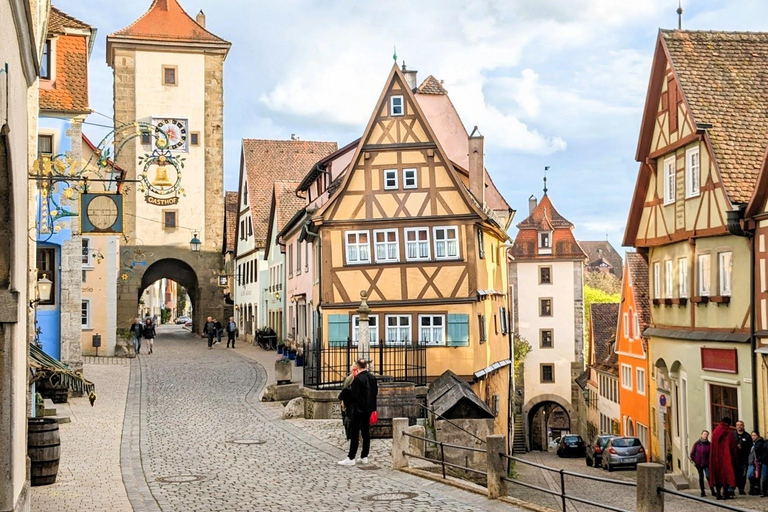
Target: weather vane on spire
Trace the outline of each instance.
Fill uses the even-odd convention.
[[[396,51],[396,45],[394,48],[394,52],[392,57],[396,64],[398,57]]]
[[[544,195],[547,195],[548,190],[547,185],[547,175],[546,177],[547,172],[550,168],[550,166],[545,166],[544,169],[544,177],[543,179],[544,183],[544,187],[543,192],[544,190]]]
[[[679,0],[679,6],[676,12],[677,12],[678,16],[678,30],[682,30],[682,18],[683,12],[684,12],[681,4],[681,0]]]

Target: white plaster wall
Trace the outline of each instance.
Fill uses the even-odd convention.
[[[204,72],[204,55],[188,53],[170,53],[151,51],[137,51],[135,59],[136,101],[136,119],[149,122],[151,117],[188,118],[188,133],[200,132],[200,146],[189,146],[189,153],[176,153],[179,158],[186,158],[182,176],[182,185],[187,197],[180,196],[177,205],[165,207],[149,205],[136,187],[132,187],[137,196],[137,219],[136,226],[138,242],[144,245],[188,245],[194,230],[205,246],[205,164],[204,115],[205,95]],[[162,212],[165,208],[178,210],[177,222],[180,227],[174,230],[163,229]],[[177,66],[177,86],[162,86],[162,65]],[[145,155],[146,149],[140,144],[140,137],[135,139],[137,155]],[[219,168],[209,172],[222,172]]]
[[[532,349],[524,360],[524,384],[525,390],[524,403],[541,394],[552,394],[562,397],[566,402],[571,403],[571,363],[576,360],[574,336],[575,330],[573,261],[560,262],[517,262],[518,288],[517,292],[519,329],[520,335],[530,342]],[[540,384],[540,367],[541,363],[555,363],[555,383]],[[539,339],[539,329],[550,328],[554,329],[553,348],[541,349]],[[553,298],[553,317],[539,317],[539,298]],[[552,284],[539,284],[539,269],[541,265],[552,266]]]

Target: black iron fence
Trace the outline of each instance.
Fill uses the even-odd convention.
[[[717,503],[701,497],[658,486],[657,488],[657,492],[671,495],[695,501],[721,509],[736,512],[755,512],[752,510],[743,508],[723,503]]]
[[[404,456],[410,457],[440,465],[442,470],[442,477],[447,478],[446,468],[456,469],[473,473],[479,475],[487,477],[487,472],[445,461],[445,448],[476,453],[486,453],[487,450],[483,448],[477,448],[458,445],[441,442],[405,432],[404,436],[422,441],[426,444],[431,444],[436,445],[439,450],[440,459],[430,458],[416,454],[407,453],[403,453]]]
[[[370,346],[369,357],[375,373],[392,382],[410,382],[420,386],[426,385],[427,375],[426,342],[388,342],[380,340]],[[304,386],[316,389],[341,389],[344,380],[350,372],[351,366],[358,358],[358,349],[357,344],[348,339],[344,344],[323,346],[322,342],[316,340],[308,345],[305,350],[305,362],[303,378]]]

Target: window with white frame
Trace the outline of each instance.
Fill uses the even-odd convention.
[[[91,299],[82,299],[81,306],[81,315],[82,329],[92,329]]]
[[[710,254],[702,254],[698,256],[698,292],[699,296],[710,296],[710,291],[711,267]]]
[[[646,393],[645,369],[638,367],[636,370],[636,389],[638,394],[645,395]]]
[[[700,159],[699,148],[697,147],[686,150],[686,197],[694,197],[699,195],[700,191]]]
[[[551,254],[551,242],[552,232],[548,231],[538,232],[538,240],[539,244],[538,245],[540,254]]]
[[[506,335],[509,331],[508,322],[508,315],[506,307],[501,306],[499,309],[499,313],[501,332],[502,335]]]
[[[412,189],[418,187],[417,176],[417,169],[413,168],[407,168],[403,170],[403,189]]]
[[[406,241],[405,245],[406,251],[406,259],[410,261],[417,260],[426,260],[430,259],[429,237],[429,232],[428,228],[408,228],[404,229]]]
[[[630,365],[622,364],[621,367],[621,384],[622,388],[632,390],[633,388],[633,383],[632,368]]]
[[[637,429],[637,437],[640,439],[641,443],[646,450],[648,449],[648,427],[638,422],[636,423]]]
[[[687,258],[678,258],[678,296],[681,298],[688,298],[688,273]]]
[[[376,263],[395,262],[399,261],[399,252],[397,230],[395,229],[391,229],[387,230],[374,230],[374,240]]]
[[[297,240],[296,245],[296,275],[297,275],[301,274],[302,270],[302,263],[301,242]]]
[[[458,227],[434,227],[435,259],[455,259],[459,257],[458,248]]]
[[[387,190],[398,189],[398,178],[396,169],[385,169],[384,172],[384,189]]]
[[[371,345],[377,344],[379,340],[378,319],[378,315],[369,315],[369,341]],[[352,341],[355,346],[358,342],[359,336],[359,315],[353,315],[353,320]]]
[[[673,298],[673,264],[672,260],[665,260],[665,298]]]
[[[370,263],[369,231],[350,231],[345,232],[346,248],[346,259],[348,264]]]
[[[91,244],[91,239],[87,237],[82,237],[82,267],[93,267],[92,255]]]
[[[403,343],[407,343],[411,341],[411,315],[386,315],[386,341],[388,344]]]
[[[722,296],[730,296],[732,288],[732,252],[723,252],[718,254],[719,264],[718,270],[719,278],[719,294]]]
[[[634,316],[634,326],[635,324],[634,338],[639,338],[643,335],[640,331],[640,327],[639,316],[635,311]]]
[[[428,345],[443,345],[445,342],[445,315],[419,315],[419,330],[421,341],[425,342]]]
[[[661,266],[660,262],[654,262],[653,267],[653,286],[654,294],[653,298],[657,299],[661,297]]]
[[[664,161],[664,204],[667,205],[675,202],[675,157],[670,157]]]
[[[629,314],[627,313],[623,313],[623,329],[624,337],[629,340]]]
[[[395,95],[390,98],[390,112],[391,116],[400,116],[404,115],[404,97],[400,95]]]

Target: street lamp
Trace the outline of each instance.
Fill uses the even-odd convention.
[[[192,238],[189,243],[190,243],[190,247],[193,253],[194,252],[199,252],[202,244],[197,235],[197,233],[194,233]]]
[[[31,309],[36,304],[40,302],[49,302],[51,297],[52,289],[52,281],[50,280],[44,274],[37,282],[36,286],[37,298],[29,303]]]

